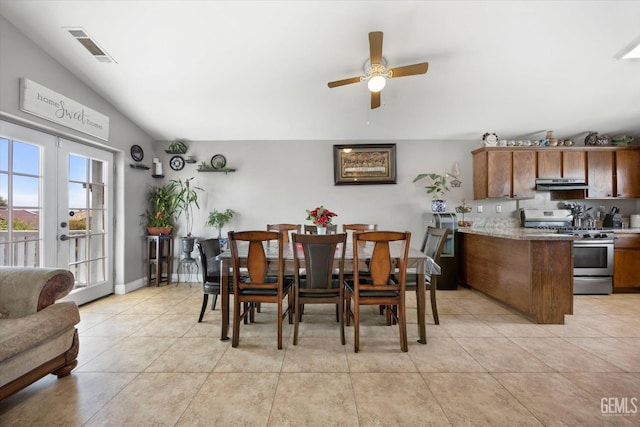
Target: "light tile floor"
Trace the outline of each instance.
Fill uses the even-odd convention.
[[[468,289],[438,292],[441,325],[435,326],[429,316],[427,345],[417,344],[415,297],[408,293],[409,353],[400,352],[397,327],[387,327],[375,308],[368,307],[362,322],[360,353],[353,353],[353,327],[347,330],[347,346],[341,346],[333,306],[307,306],[298,346],[292,346],[292,326],[285,323],[285,349],[276,350],[275,311],[265,305],[255,324],[242,325],[240,347],[233,349],[229,341],[219,342],[220,310],[208,311],[202,324],[197,322],[202,296],[200,286],[183,284],[150,287],[122,296],[111,296],[81,307],[79,365],[70,376],[59,380],[51,375],[0,403],[0,426],[137,426],[246,425],[267,426],[388,425],[411,426],[434,425],[567,425],[571,426],[640,425],[640,294],[618,294],[607,296],[575,296],[575,314],[566,318],[566,325],[537,325],[484,295]],[[626,404],[627,415],[620,414]]]

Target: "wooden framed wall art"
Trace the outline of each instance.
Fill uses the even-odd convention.
[[[334,181],[335,185],[377,184],[396,184],[396,144],[356,144],[352,145],[333,145],[334,165]]]

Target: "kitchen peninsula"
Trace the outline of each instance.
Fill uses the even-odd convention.
[[[537,323],[544,324],[564,324],[564,314],[573,314],[573,237],[568,235],[559,235],[548,231],[517,228],[462,228],[458,229],[461,252],[461,278],[464,283],[498,300],[519,311]]]

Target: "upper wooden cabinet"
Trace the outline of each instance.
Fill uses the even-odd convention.
[[[591,151],[587,152],[588,173],[588,198],[609,198],[613,197],[622,198],[640,198],[640,150],[630,150],[607,151]]]
[[[606,198],[614,196],[614,163],[615,153],[611,151],[589,151],[587,154],[587,162],[588,166],[587,181],[589,188],[587,192],[589,198]]]
[[[599,147],[484,147],[473,151],[474,183],[474,199],[499,198],[532,198],[535,194],[535,178],[573,178],[586,179],[589,189],[587,193],[588,198],[600,199],[617,197],[622,198],[640,198],[640,146],[616,147]]]
[[[537,151],[537,178],[557,178],[562,177],[562,151],[556,150]]]
[[[640,150],[633,151],[616,151],[616,193],[617,197],[632,198],[640,198]]]
[[[497,198],[533,198],[535,194],[536,160],[535,152],[524,150],[520,151],[508,150],[497,150],[493,151],[482,151],[473,153],[474,179],[474,199]]]
[[[587,152],[584,150],[562,150],[562,177],[567,178],[572,178],[587,179]]]

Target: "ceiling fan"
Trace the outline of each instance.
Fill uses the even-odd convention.
[[[366,62],[364,67],[365,75],[331,82],[327,83],[329,88],[367,81],[368,87],[371,92],[371,110],[380,107],[381,103],[381,90],[385,87],[387,79],[422,74],[426,74],[428,67],[428,62],[421,63],[388,69],[386,68],[387,62],[382,56],[382,50],[383,32],[369,32],[370,57]]]

